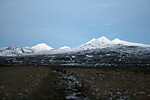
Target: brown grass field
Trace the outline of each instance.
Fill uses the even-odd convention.
[[[77,98],[74,100],[150,100],[150,68],[136,68],[138,67],[130,68],[110,68],[106,67],[96,68],[91,68],[69,67],[33,67],[30,66],[26,67],[0,67],[0,100],[64,100],[68,99],[69,100],[73,100],[66,97],[70,94],[70,92],[66,92],[71,90],[72,92],[77,94],[78,92]],[[78,80],[81,84],[79,84],[74,81]],[[73,92],[74,90],[79,91],[77,92]],[[67,78],[62,78],[65,77]]]

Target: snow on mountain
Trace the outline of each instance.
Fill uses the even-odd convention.
[[[77,47],[76,50],[84,50],[91,49],[95,49],[99,48],[100,49],[101,48],[110,47],[114,48],[117,47],[118,43],[119,44],[126,46],[133,46],[146,47],[150,47],[150,45],[140,44],[142,43],[136,43],[124,41],[117,38],[113,40],[109,40],[109,39],[103,36],[104,37],[101,37],[97,39],[94,38],[86,43],[81,45],[82,46]]]
[[[64,47],[60,47],[59,49],[70,49],[70,47],[66,46],[62,46]]]
[[[84,44],[88,44],[91,43],[97,39],[94,38],[92,39],[86,43]]]
[[[124,41],[117,38],[113,40],[112,39],[112,43],[116,44],[120,44],[128,46],[139,46],[146,47],[150,47],[150,45],[140,44],[142,43],[136,43]]]
[[[104,37],[101,37],[97,39],[94,38],[86,43],[81,45],[81,46],[78,47],[78,49],[84,49],[84,50],[88,49],[101,48],[108,46],[110,46],[112,43],[109,39],[103,36]]]
[[[119,50],[126,51],[130,52],[131,50],[127,47],[130,46],[135,46],[136,49],[137,47],[136,52],[137,50],[139,51],[144,49],[145,50],[150,50],[150,45],[147,45],[138,43],[134,43],[121,40],[116,38],[117,39],[112,40],[112,41],[107,38],[103,36],[104,37],[101,37],[97,39],[94,38],[86,43],[81,45],[81,46],[73,48],[71,48],[67,46],[60,47],[59,49],[54,49],[46,44],[45,43],[41,43],[35,46],[31,47],[23,47],[17,46],[5,47],[1,47],[0,50],[0,56],[11,56],[26,55],[31,54],[29,55],[36,54],[52,54],[69,53],[76,52],[84,50],[98,49],[109,48],[108,50]],[[117,49],[118,48],[120,49]]]
[[[85,43],[78,47],[73,48],[72,50],[76,51],[85,50],[96,49],[100,49],[104,48],[109,47],[112,49],[114,49],[118,47],[119,47],[120,43],[122,46],[133,46],[146,47],[150,47],[150,45],[140,44],[142,43],[137,43],[129,42],[118,39],[117,38],[113,40],[109,40],[109,39],[103,36],[104,37],[101,37],[97,39],[94,38],[89,41],[86,43]]]
[[[44,43],[41,43],[37,45],[32,47],[32,49],[37,50],[35,51],[40,51],[49,50],[53,49],[53,48]]]
[[[0,50],[0,56],[16,56],[30,54],[34,52],[31,48],[30,48],[18,46],[11,46],[7,47],[1,47]]]

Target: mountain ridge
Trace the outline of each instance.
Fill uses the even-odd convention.
[[[117,38],[112,40],[110,40],[107,38],[103,36],[102,37],[95,39],[97,38],[94,38],[87,42],[77,47],[73,48],[67,47],[69,46],[64,46],[57,49],[53,48],[52,47],[47,45],[48,44],[42,43],[38,44],[32,47],[20,47],[20,49],[16,49],[20,46],[13,46],[10,50],[9,48],[11,47],[1,47],[0,50],[0,56],[12,56],[25,55],[32,54],[30,55],[35,54],[33,55],[38,54],[52,54],[65,53],[76,52],[85,50],[98,49],[109,48],[114,49],[119,48],[117,47],[123,48],[123,46],[131,46],[137,47],[136,46],[144,48],[150,48],[150,45],[145,45],[145,44],[129,42],[121,40]],[[25,52],[23,51],[27,51],[28,50],[32,52]],[[122,45],[122,46],[118,46],[121,45]]]

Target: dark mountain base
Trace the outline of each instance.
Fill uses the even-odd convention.
[[[70,55],[41,55],[37,56],[29,56],[11,57],[0,57],[0,66],[62,66],[60,67],[66,66],[70,67],[74,66],[79,67],[150,67],[150,59],[148,58],[143,59],[135,58],[129,58],[123,61],[120,60],[120,58],[115,58],[111,56],[109,57],[105,56],[101,58],[91,57],[93,58],[85,57],[86,56]]]
[[[141,67],[150,66],[150,49],[148,48],[139,47],[135,46],[126,46],[118,45],[115,47],[109,47],[98,49],[82,50],[74,52],[63,53],[59,54],[47,54],[22,56],[10,57],[0,57],[0,65],[10,65],[31,66],[71,66],[90,67],[104,67],[102,66],[111,67]]]

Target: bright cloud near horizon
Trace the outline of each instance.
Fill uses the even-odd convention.
[[[146,44],[150,44],[150,0],[0,0],[0,47],[5,46],[33,46],[39,43],[45,43],[55,48],[61,47],[66,45],[72,47],[78,46],[88,41],[93,38],[98,38],[104,36],[110,39],[118,38],[124,40],[132,42],[142,43]]]

